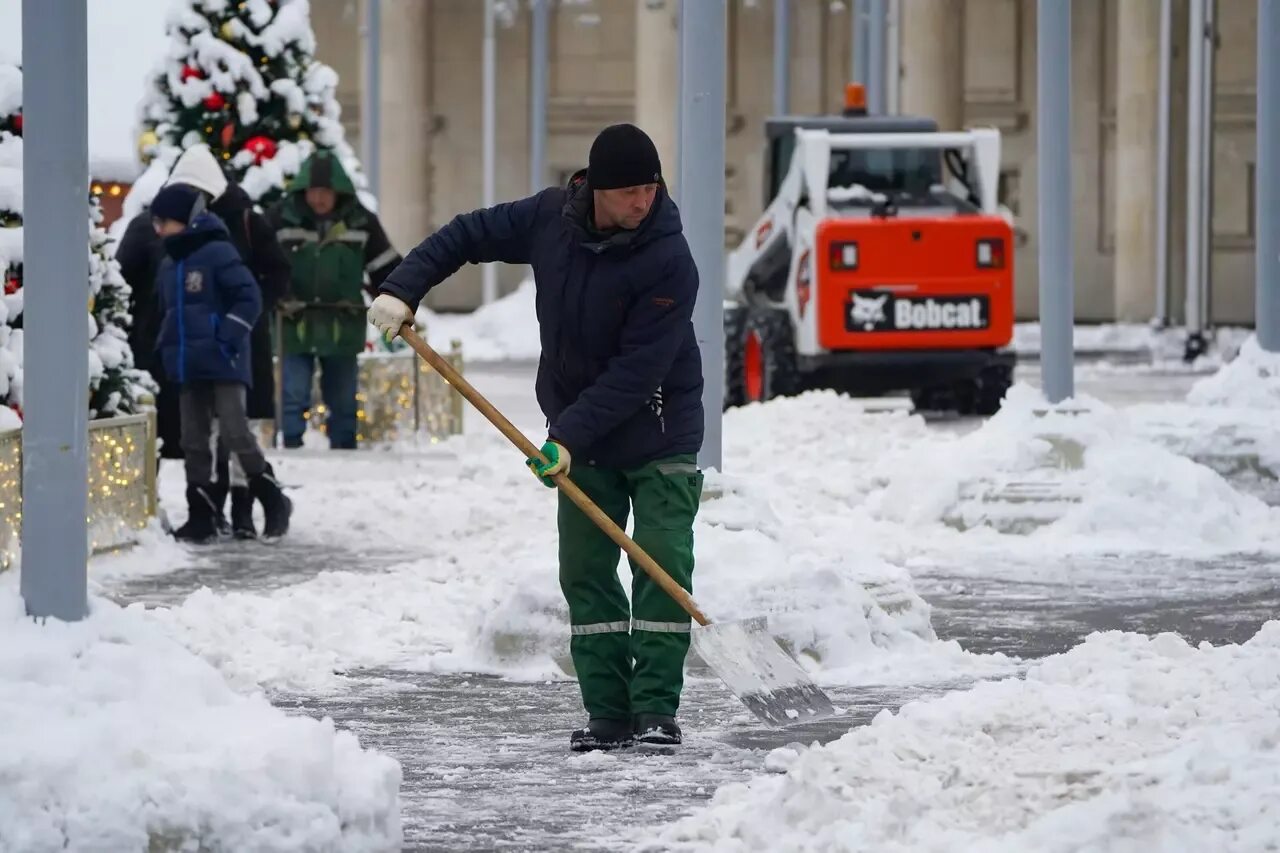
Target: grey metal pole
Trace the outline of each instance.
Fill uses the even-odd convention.
[[[1169,309],[1170,280],[1169,273],[1169,234],[1170,226],[1169,203],[1171,128],[1172,4],[1174,0],[1161,0],[1160,14],[1157,141],[1156,222],[1156,300],[1155,321],[1162,327],[1170,322]]]
[[[681,64],[679,110],[679,184],[681,191],[683,224],[699,276],[699,291],[694,313],[695,334],[701,351],[704,379],[703,400],[706,432],[698,462],[705,468],[722,469],[721,417],[724,397],[723,332],[724,235],[727,43],[726,32],[727,0],[687,0],[680,5],[680,50]]]
[[[381,27],[381,0],[365,0],[365,23],[364,90],[362,94],[361,123],[361,132],[364,166],[370,193],[380,200],[380,141],[381,119],[380,39]]]
[[[24,53],[24,233],[24,382],[22,555],[20,589],[30,616],[74,621],[87,615],[88,366],[85,309],[88,299],[87,4],[23,0],[22,42],[29,47]]]
[[[868,49],[867,72],[867,103],[868,113],[874,115],[884,114],[887,89],[885,78],[886,74],[885,54],[887,35],[887,0],[869,0],[867,33]]]
[[[1257,94],[1256,98],[1257,162],[1255,171],[1256,225],[1255,259],[1256,263],[1256,324],[1258,341],[1263,350],[1280,353],[1280,108],[1276,105],[1280,97],[1280,5],[1274,0],[1258,0]]]
[[[888,0],[889,6],[886,36],[886,82],[885,111],[893,116],[901,113],[901,0]]]
[[[1050,403],[1057,403],[1073,396],[1073,345],[1074,295],[1071,154],[1071,38],[1071,4],[1062,0],[1037,0],[1037,117],[1040,317],[1042,332],[1041,366],[1044,392]]]
[[[547,174],[546,158],[548,93],[550,0],[532,0],[530,99],[530,178],[531,193],[535,194],[546,188]]]
[[[869,36],[868,32],[869,14],[869,0],[850,0],[849,5],[851,20],[851,71],[852,81],[864,85],[868,82],[869,62]]]
[[[1217,27],[1217,0],[1203,0],[1205,8],[1203,86],[1201,169],[1200,176],[1202,197],[1200,231],[1202,242],[1201,263],[1202,273],[1201,277],[1202,287],[1200,296],[1202,333],[1196,343],[1200,353],[1207,349],[1206,337],[1213,324],[1212,300],[1213,278],[1212,262],[1213,254],[1212,221],[1214,201],[1214,117],[1216,106],[1216,87],[1215,82]]]
[[[790,0],[775,0],[774,12],[773,89],[773,114],[779,116],[787,115],[790,110],[790,73],[791,51]]]
[[[488,208],[495,205],[496,133],[496,83],[495,0],[484,0],[484,23],[482,53],[482,181],[483,207]],[[492,262],[482,265],[482,303],[489,304],[497,300],[497,268]]]
[[[1202,179],[1205,112],[1204,107],[1204,85],[1206,8],[1204,0],[1189,0],[1188,28],[1187,141],[1186,177],[1187,201],[1185,231],[1185,323],[1188,335],[1187,346],[1188,358],[1200,353],[1192,351],[1201,346],[1203,324],[1202,307],[1204,241],[1202,228],[1204,199]]]

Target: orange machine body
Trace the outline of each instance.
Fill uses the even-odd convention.
[[[1014,320],[1013,233],[1006,219],[988,214],[914,218],[908,217],[828,218],[817,225],[813,261],[816,281],[812,297],[817,313],[817,342],[825,350],[987,349],[1007,346],[1012,340]]]

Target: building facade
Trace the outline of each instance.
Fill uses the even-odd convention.
[[[1148,321],[1156,314],[1157,142],[1160,0],[1075,0],[1072,5],[1072,131],[1076,306],[1079,321]],[[381,0],[381,215],[402,252],[454,215],[481,205],[483,0]],[[1003,132],[1001,196],[1016,217],[1018,317],[1037,317],[1036,0],[900,0],[896,42],[898,99],[901,112],[934,117],[943,129],[992,125]],[[676,0],[559,0],[551,11],[548,182],[561,180],[583,165],[594,134],[610,122],[635,121],[657,140],[667,174],[674,182],[678,52]],[[1211,319],[1215,324],[1252,324],[1254,311],[1253,204],[1256,3],[1251,0],[1218,0],[1218,35],[1214,63]],[[728,36],[726,245],[736,244],[763,208],[763,122],[772,109],[773,0],[728,0]],[[497,0],[497,195],[500,200],[529,193],[530,0]],[[839,112],[851,67],[849,3],[838,0],[792,0],[791,113]],[[1173,0],[1168,254],[1171,322],[1182,320],[1186,182],[1188,2]],[[320,56],[341,74],[340,98],[350,139],[360,141],[363,0],[311,0]],[[467,309],[480,303],[480,271],[470,267],[429,298],[436,309]],[[518,283],[522,270],[503,269],[500,282],[504,293]]]

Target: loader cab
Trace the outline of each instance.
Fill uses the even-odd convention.
[[[937,149],[886,148],[854,151],[832,151],[829,187],[845,187],[858,184],[877,192],[927,192],[930,187],[944,182],[943,152]],[[796,145],[795,130],[800,129],[826,130],[834,134],[919,133],[937,133],[937,123],[930,119],[895,116],[865,116],[774,117],[765,122],[767,149],[764,191],[765,207],[775,198],[790,166]]]

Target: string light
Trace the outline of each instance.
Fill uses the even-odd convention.
[[[359,356],[359,377],[356,397],[357,441],[370,443],[391,442],[419,433],[434,443],[462,431],[462,397],[435,371],[412,352],[384,354],[367,354]],[[319,402],[303,415],[310,427],[326,435],[329,410]],[[460,346],[455,342],[452,351],[444,356],[460,373],[463,368]],[[320,400],[319,378],[313,381],[312,400]]]
[[[148,476],[149,429],[146,415],[90,421],[88,436],[89,464],[87,489],[89,546],[95,553],[129,545],[137,540],[137,532],[147,525],[151,497]],[[0,570],[8,569],[18,555],[21,526],[22,471],[21,430],[0,433]]]

